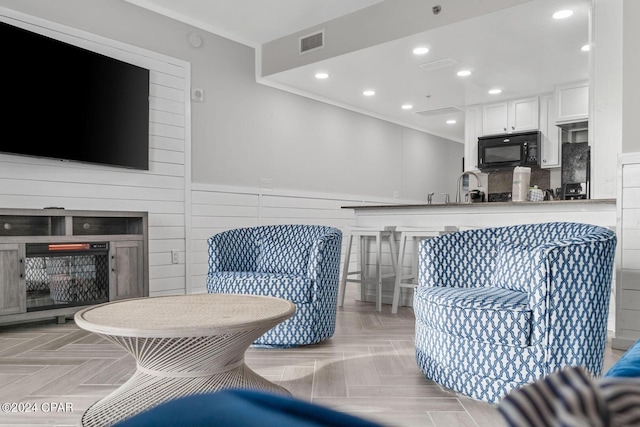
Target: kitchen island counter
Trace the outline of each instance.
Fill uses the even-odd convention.
[[[343,206],[342,209],[401,209],[444,208],[459,208],[520,207],[526,207],[540,206],[553,208],[564,205],[575,208],[580,205],[599,205],[603,204],[615,207],[616,199],[589,199],[585,200],[559,200],[531,202],[493,202],[471,203],[411,204],[366,205],[361,205]]]
[[[453,226],[461,230],[472,228],[496,227],[509,225],[563,221],[593,224],[615,229],[617,216],[616,199],[591,199],[587,200],[565,200],[534,202],[494,202],[472,203],[425,204],[352,205],[341,208],[354,210],[355,225],[364,226],[393,226],[400,227],[404,226],[415,227]],[[391,304],[394,284],[393,279],[384,279],[383,285],[382,303]],[[383,270],[385,275],[393,272],[390,253],[383,253]],[[400,299],[402,305],[411,305],[411,290],[403,287]],[[368,286],[365,301],[375,301],[375,288]],[[408,265],[402,265],[404,272],[410,271]],[[372,248],[369,244],[365,252],[372,253]],[[367,267],[373,272],[372,264]],[[358,259],[353,253],[351,259]],[[413,252],[409,244],[408,251]],[[352,270],[356,269],[354,264]]]
[[[610,227],[616,227],[616,199],[589,199],[587,200],[566,200],[531,202],[492,202],[470,203],[428,204],[351,205],[341,208],[354,210],[357,225],[368,226],[390,225],[401,226],[454,226],[462,228],[467,227],[490,227],[529,223],[553,222],[558,221],[581,222]]]

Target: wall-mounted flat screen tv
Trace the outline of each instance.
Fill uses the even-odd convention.
[[[4,105],[0,118],[0,152],[100,164],[145,170],[149,169],[149,70],[5,23],[0,21],[1,58],[0,80],[2,87],[0,100]]]

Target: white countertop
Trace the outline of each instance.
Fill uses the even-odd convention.
[[[342,206],[343,209],[419,209],[466,208],[509,207],[509,206],[518,207],[547,207],[562,206],[567,207],[569,206],[578,207],[578,205],[590,205],[605,204],[616,205],[616,199],[589,199],[585,200],[562,200],[531,202],[492,202],[470,203],[427,204],[399,204],[377,205],[360,205]]]

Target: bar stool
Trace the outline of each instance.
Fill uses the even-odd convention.
[[[409,288],[413,289],[417,286],[418,270],[418,253],[419,241],[458,231],[458,228],[454,226],[413,227],[409,226],[397,227],[395,231],[400,232],[399,255],[397,265],[397,272],[394,289],[392,304],[392,313],[397,313],[401,288]],[[406,245],[408,240],[411,240],[413,247],[411,261],[411,269],[409,274],[403,274],[403,269],[406,252]],[[403,282],[405,280],[411,280],[407,283]]]
[[[395,236],[395,226],[366,227],[364,226],[354,226],[348,228],[345,233],[347,238],[347,243],[342,275],[339,291],[339,306],[343,307],[347,281],[361,284],[361,300],[366,301],[366,284],[373,283],[376,287],[376,310],[381,312],[382,306],[382,281],[384,278],[395,277],[397,270],[397,254]],[[366,245],[368,238],[375,238],[376,270],[375,276],[370,277],[367,273],[367,257],[368,249]],[[383,239],[387,241],[390,248],[393,273],[382,274],[382,245]],[[360,269],[356,271],[349,271],[349,261],[354,237],[359,238]],[[360,274],[360,279],[351,279],[347,276]]]

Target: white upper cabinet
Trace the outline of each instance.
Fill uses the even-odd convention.
[[[555,95],[557,106],[557,114],[556,123],[560,124],[584,121],[588,120],[589,100],[589,92],[588,81],[557,86]]]
[[[532,130],[538,130],[539,126],[539,97],[533,97],[513,100],[493,103],[483,105],[483,135],[489,135],[518,132]]]
[[[482,106],[478,105],[467,107],[465,114],[465,133],[464,170],[470,170],[477,169],[478,149],[478,137],[482,135]]]
[[[509,115],[508,132],[516,132],[532,130],[538,130],[539,126],[539,97],[532,97],[530,98],[520,99],[509,102]]]
[[[556,125],[556,101],[553,95],[545,95],[540,97],[540,120],[541,142],[541,161],[540,163],[542,168],[552,168],[561,166],[561,160],[560,129]]]
[[[501,102],[483,105],[483,114],[482,112],[483,120],[482,131],[483,135],[487,135],[507,133],[508,121],[508,106],[506,100],[505,102]]]

